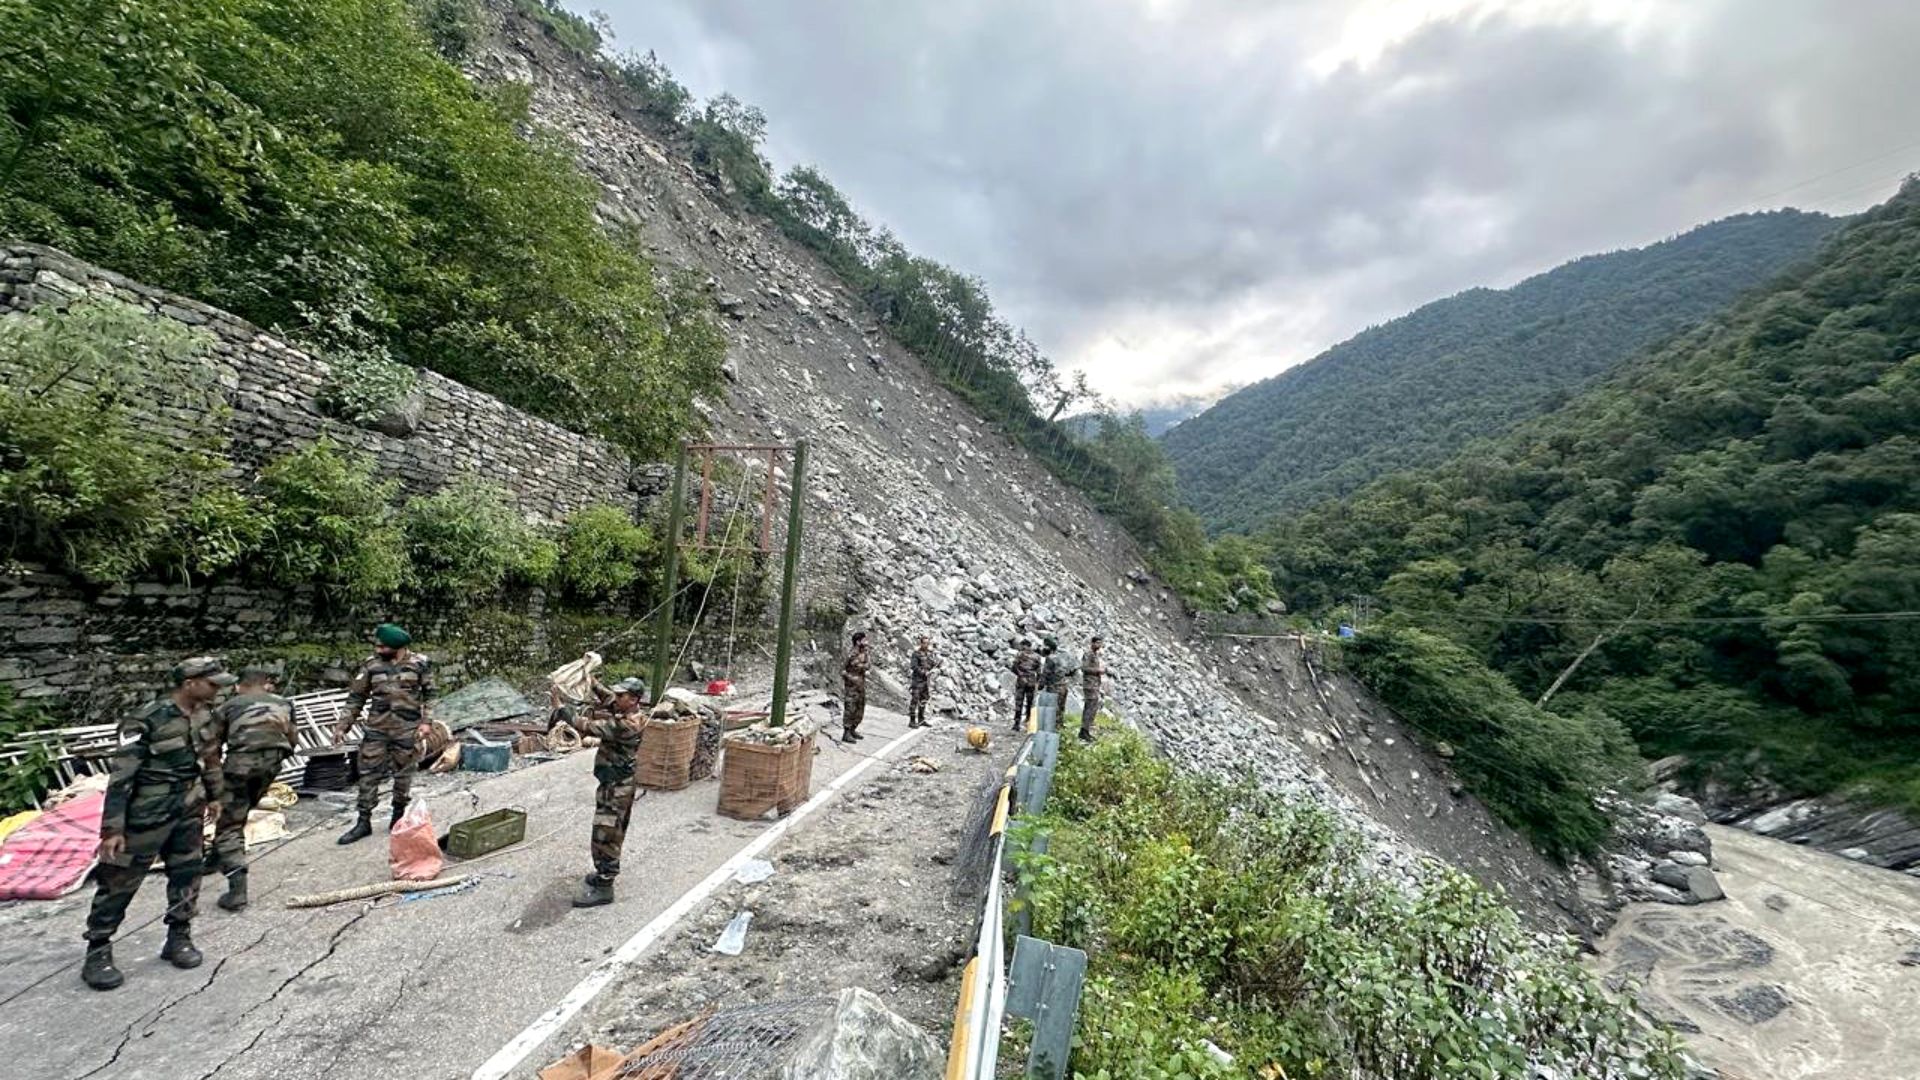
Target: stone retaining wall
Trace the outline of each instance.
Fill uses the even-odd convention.
[[[211,357],[231,407],[230,452],[239,465],[256,467],[284,452],[324,437],[374,456],[385,473],[401,480],[408,492],[431,492],[461,473],[480,476],[505,488],[525,513],[556,521],[578,507],[597,502],[632,505],[636,472],[626,457],[607,442],[569,431],[432,372],[419,373],[424,409],[413,432],[404,438],[364,429],[326,416],[318,401],[332,373],[327,360],[302,350],[225,311],[126,278],[44,246],[0,242],[0,316],[87,295],[113,297],[215,334]],[[157,411],[154,420],[164,428],[168,419]]]
[[[427,371],[419,376],[424,409],[412,433],[404,437],[363,429],[326,416],[318,401],[331,373],[327,360],[297,348],[233,315],[36,245],[0,242],[0,318],[87,295],[113,297],[214,334],[210,358],[231,407],[229,454],[246,473],[287,451],[322,438],[367,453],[410,494],[434,491],[451,478],[469,472],[501,486],[525,515],[552,521],[593,502],[629,506],[661,488],[665,471],[656,465],[636,468],[612,445],[525,414],[487,395]],[[18,697],[52,705],[73,719],[107,719],[160,691],[169,667],[184,655],[210,652],[233,660],[302,658],[292,664],[309,688],[345,675],[340,666],[358,657],[375,613],[339,612],[318,601],[312,591],[230,583],[131,582],[101,589],[33,565],[0,579],[0,678]],[[551,622],[544,597],[537,592],[493,604],[484,614],[399,604],[377,614],[405,621],[451,683],[511,666],[544,667],[562,642],[547,640]],[[157,408],[151,422],[164,431],[171,420]]]

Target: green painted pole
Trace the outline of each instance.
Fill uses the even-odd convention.
[[[661,700],[667,686],[669,659],[672,641],[678,568],[678,551],[684,514],[684,488],[689,462],[689,452],[686,443],[681,443],[679,450],[669,509],[665,547],[664,600],[657,615],[652,678],[649,688],[654,701]]]
[[[804,483],[807,443],[803,440],[796,443],[779,619],[773,693],[769,721],[771,727],[784,727],[788,688],[788,670],[792,649],[792,623],[803,522]]]

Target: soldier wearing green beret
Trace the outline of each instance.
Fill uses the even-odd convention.
[[[371,835],[371,816],[378,803],[382,784],[392,778],[392,803],[390,827],[401,819],[409,802],[411,779],[418,766],[419,742],[431,731],[425,713],[433,688],[430,658],[410,649],[411,636],[399,626],[387,622],[374,630],[375,652],[361,667],[350,685],[347,700],[333,739],[338,746],[356,721],[362,724],[362,737],[358,758],[360,774],[356,822],[336,840],[341,844],[350,844]],[[364,706],[367,716],[359,717]]]
[[[204,742],[205,712],[221,688],[236,682],[218,659],[195,656],[172,669],[173,691],[120,723],[103,809],[95,895],[89,911],[85,934],[88,947],[81,974],[86,985],[106,991],[123,985],[124,977],[114,964],[110,943],[156,856],[164,861],[167,879],[166,940],[160,956],[181,969],[197,967],[203,960],[190,935],[203,865],[203,820],[208,808],[217,806],[220,788],[217,753]]]

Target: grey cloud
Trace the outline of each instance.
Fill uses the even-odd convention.
[[[866,213],[924,253],[985,277],[1004,311],[1062,360],[1085,363],[1096,343],[1131,334],[1188,343],[1179,356],[1147,352],[1093,375],[1131,397],[1266,375],[1368,325],[1460,288],[1507,282],[1580,254],[1647,242],[1751,205],[1751,199],[1906,142],[1890,113],[1920,92],[1920,72],[1904,54],[1920,36],[1920,6],[1892,0],[1839,6],[1721,1],[1643,26],[1482,10],[1421,26],[1371,60],[1315,75],[1306,60],[1331,41],[1340,18],[1324,4],[1188,3],[1173,20],[1112,0],[767,4],[738,0],[623,0],[608,7],[625,45],[654,49],[703,94],[728,89],[769,111],[775,160],[818,164]],[[1804,203],[1875,175],[1862,171],[1777,201]],[[1247,331],[1234,341],[1217,334],[1230,317]]]

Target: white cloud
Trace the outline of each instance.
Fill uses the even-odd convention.
[[[1774,204],[1847,211],[1884,197],[1920,157],[1903,112],[1920,92],[1920,70],[1907,53],[1920,36],[1920,6],[1897,0],[1855,0],[1840,6],[1765,0],[1570,2],[1563,0],[1383,0],[1340,7],[1308,0],[1086,0],[945,2],[906,0],[770,5],[741,0],[603,0],[626,46],[653,49],[702,95],[726,89],[767,109],[776,163],[815,163],[867,213],[923,253],[985,278],[1002,310],[1062,362],[1084,368],[1107,393],[1135,403],[1262,377],[1417,304],[1478,284],[1505,284],[1581,254],[1650,242],[1721,215]]]

